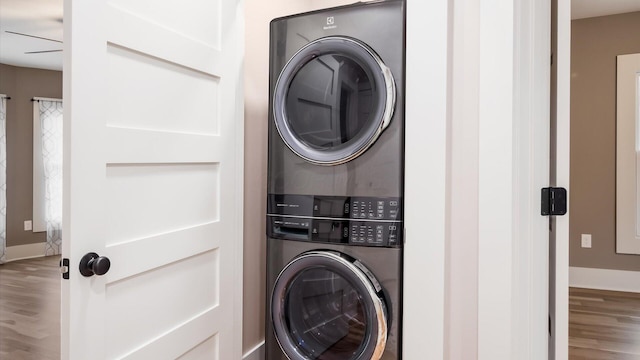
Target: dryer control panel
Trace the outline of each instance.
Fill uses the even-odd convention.
[[[295,240],[334,243],[368,246],[387,246],[396,247],[402,245],[403,224],[402,219],[402,204],[400,198],[346,197],[328,196],[269,194],[268,198],[267,233],[268,237]]]

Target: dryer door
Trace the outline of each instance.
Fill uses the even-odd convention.
[[[384,351],[387,337],[387,313],[380,286],[373,276],[362,264],[339,253],[326,251],[314,251],[305,253],[291,261],[282,271],[276,280],[272,294],[271,313],[275,336],[282,350],[288,358],[293,360],[310,359],[348,359],[359,360],[380,359]]]
[[[322,165],[336,165],[350,161],[366,151],[375,141],[391,120],[395,104],[396,89],[391,71],[367,45],[354,39],[343,37],[325,37],[312,42],[300,49],[286,64],[280,74],[275,87],[273,99],[273,113],[277,129],[285,144],[297,155],[312,163]]]

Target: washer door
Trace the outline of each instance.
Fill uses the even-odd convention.
[[[314,251],[305,253],[291,261],[282,271],[276,280],[272,294],[271,313],[275,336],[282,350],[290,360],[317,359],[326,360],[379,360],[383,354],[387,338],[387,320],[386,307],[382,298],[380,286],[371,273],[360,263],[338,253],[325,251]]]
[[[281,137],[287,146],[300,157],[312,163],[322,165],[335,165],[347,162],[357,157],[369,148],[388,125],[391,120],[395,104],[396,89],[391,71],[373,51],[363,43],[346,37],[326,37],[314,41],[301,48],[287,63],[280,74],[275,87],[273,109],[276,126]]]

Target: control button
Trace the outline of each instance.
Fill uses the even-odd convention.
[[[383,243],[383,239],[382,238],[372,237],[370,238],[368,238],[367,243],[377,245],[379,245]]]
[[[398,226],[396,225],[388,225],[388,232],[389,230],[388,241],[389,245],[397,245],[398,243],[399,238],[398,233]]]
[[[398,205],[398,201],[393,201],[393,200],[389,202],[389,205],[393,207],[397,207]]]

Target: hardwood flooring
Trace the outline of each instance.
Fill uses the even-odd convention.
[[[7,360],[59,360],[60,356],[60,287],[59,256],[50,256],[41,258],[22,260],[0,265],[0,359]]]
[[[570,288],[569,295],[569,360],[624,360],[633,359],[640,360],[640,294],[634,293],[574,288]]]

